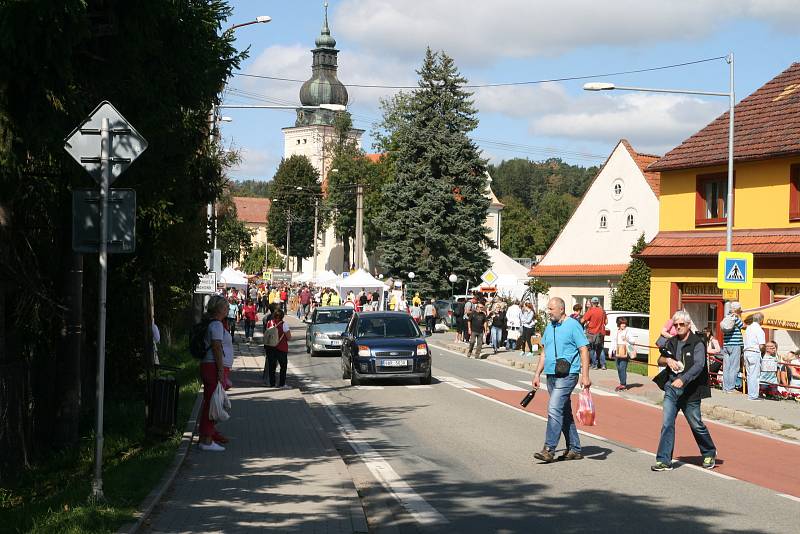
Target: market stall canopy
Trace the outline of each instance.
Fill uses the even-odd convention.
[[[293,282],[302,283],[307,283],[312,281],[312,277],[311,273],[304,272],[302,273],[294,273],[293,278]]]
[[[332,287],[336,285],[339,279],[339,277],[333,271],[329,270],[319,274],[316,279],[315,282],[316,285],[322,287]]]
[[[376,289],[387,290],[388,286],[381,281],[377,279],[367,272],[361,269],[346,277],[339,279],[337,285],[341,293],[345,289]]]
[[[220,275],[219,279],[220,283],[230,287],[241,287],[246,288],[248,285],[248,280],[245,273],[227,266]]]
[[[761,312],[764,316],[764,320],[760,325],[764,327],[786,330],[800,331],[800,293],[790,298],[756,308],[744,310],[741,317],[744,319],[756,312]]]

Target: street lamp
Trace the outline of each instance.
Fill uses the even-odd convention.
[[[731,51],[725,59],[729,66],[729,92],[718,92],[672,89],[662,89],[620,86],[606,82],[593,82],[584,84],[583,89],[589,91],[621,90],[641,92],[668,93],[727,97],[729,101],[728,161],[727,192],[726,237],[726,251],[732,251],[733,199],[734,187],[733,179],[734,163],[734,109],[735,103],[734,80],[734,55]]]
[[[413,280],[415,277],[416,276],[414,272],[409,272],[408,274],[409,282],[408,293],[412,292],[411,291],[411,287]]]
[[[448,278],[451,283],[451,300],[454,295],[454,285],[458,278],[454,273],[451,273]]]
[[[270,16],[257,16],[254,20],[247,22],[234,25],[227,29],[224,33],[230,32],[242,27],[255,24],[264,23],[268,23],[272,20]]]

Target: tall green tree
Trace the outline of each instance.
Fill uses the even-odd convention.
[[[266,249],[265,245],[261,244],[254,247],[246,256],[241,266],[242,271],[249,274],[254,274],[263,271],[265,264],[265,253]],[[271,244],[269,244],[269,260],[268,267],[280,269],[284,266],[283,260],[280,256],[276,248]]]
[[[633,257],[628,267],[621,277],[620,282],[612,295],[611,303],[612,309],[645,313],[649,313],[650,282],[651,270],[642,259]],[[632,247],[631,256],[638,254],[646,247],[644,233]]]
[[[384,151],[394,151],[396,178],[384,187],[384,208],[382,218],[382,239],[379,248],[381,260],[389,273],[405,277],[411,270],[417,274],[413,285],[428,295],[447,295],[450,289],[448,274],[454,273],[464,278],[476,279],[489,265],[488,257],[483,247],[491,244],[484,226],[489,203],[486,193],[485,161],[469,135],[478,124],[470,93],[463,88],[467,80],[460,75],[452,59],[444,52],[435,53],[428,49],[418,73],[420,77],[417,88],[410,95],[399,98],[384,106],[384,119],[381,125]]]
[[[71,252],[71,190],[97,186],[63,151],[63,140],[102,100],[109,100],[149,142],[149,148],[113,185],[137,190],[136,252],[109,257],[106,389],[108,396],[143,395],[142,379],[147,355],[142,286],[153,282],[156,320],[161,327],[179,326],[209,245],[204,205],[221,195],[226,158],[209,142],[208,113],[228,78],[244,56],[233,48],[233,34],[219,32],[232,9],[220,0],[113,2],[93,0],[39,0],[0,3],[0,227],[0,308],[0,391],[16,393],[4,398],[0,418],[0,477],[41,457],[48,447],[72,447],[77,444],[80,416],[81,400],[94,397],[93,355],[97,321],[97,256],[86,255],[83,264],[83,338],[87,343],[84,356],[71,349],[66,322],[72,305],[70,272],[80,260]]]
[[[503,252],[513,257],[520,258],[533,258],[541,249],[541,232],[532,211],[525,206],[522,201],[513,196],[507,196],[500,199],[505,206],[502,213],[502,220],[500,242],[500,247]],[[539,237],[540,242],[536,243]]]
[[[220,250],[222,266],[228,265],[234,262],[239,262],[242,257],[250,253],[252,249],[252,232],[243,221],[239,220],[237,210],[230,191],[226,190],[223,196],[217,204],[217,245]]]
[[[320,192],[319,173],[306,156],[294,155],[289,158],[282,160],[272,181],[271,191],[273,200],[268,215],[268,231],[269,241],[274,244],[288,256],[296,256],[298,260],[311,256],[313,249],[314,208],[314,195]],[[290,222],[290,250],[286,251],[287,222]]]

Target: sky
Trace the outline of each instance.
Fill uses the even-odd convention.
[[[737,102],[800,59],[800,11],[795,0],[560,0],[556,2],[540,0],[329,0],[328,15],[330,30],[338,45],[338,79],[347,85],[415,86],[426,47],[448,53],[470,85],[524,82],[628,72],[721,57],[735,53],[735,92]],[[601,165],[621,138],[627,138],[638,152],[662,155],[727,110],[728,98],[618,91],[588,92],[582,89],[585,82],[604,81],[626,86],[729,92],[729,65],[723,58],[680,67],[575,80],[471,89],[480,126],[470,134],[491,164],[517,157],[540,161],[553,157],[581,166]],[[311,76],[311,51],[324,19],[323,0],[230,0],[233,12],[227,24],[240,24],[268,14],[272,22],[237,28],[235,46],[250,53],[226,86],[222,101],[228,104],[299,105],[300,83],[239,76],[245,74],[304,80]],[[271,180],[283,156],[283,127],[294,126],[294,110],[225,109],[222,114],[233,119],[220,125],[224,144],[240,152],[242,162],[229,172],[233,179]],[[374,152],[372,130],[381,117],[380,102],[401,89],[349,87],[349,109],[356,128],[365,130],[361,147],[368,153]]]

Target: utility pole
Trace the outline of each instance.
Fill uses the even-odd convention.
[[[359,182],[356,187],[357,191],[355,242],[355,252],[356,256],[355,261],[355,266],[357,270],[363,268],[363,252],[364,247],[363,230],[363,185]]]
[[[319,208],[319,197],[315,195],[314,200],[314,225],[313,248],[312,271],[312,281],[316,281],[317,267],[317,258],[318,246],[317,242],[318,238],[318,222],[319,216],[318,212]]]
[[[286,236],[286,270],[291,271],[289,264],[290,254],[290,232],[292,219],[291,218],[291,209],[290,205],[287,205],[286,216],[287,235]]]

